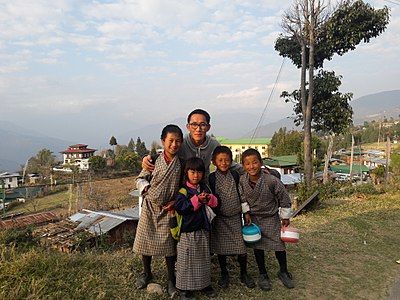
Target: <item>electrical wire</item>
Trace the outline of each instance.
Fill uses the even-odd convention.
[[[285,60],[285,58],[283,58],[281,65],[276,78],[275,82],[268,98],[266,104],[259,120],[252,136],[250,142],[251,144],[254,139],[262,121],[264,117],[266,111],[271,99],[274,92],[277,84],[279,80],[281,73]]]

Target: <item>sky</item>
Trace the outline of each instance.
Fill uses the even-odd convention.
[[[292,109],[278,96],[282,91],[296,89],[299,85],[299,72],[288,59],[284,61],[274,49],[274,42],[281,31],[282,14],[290,7],[292,1],[274,0],[263,1],[251,0],[196,0],[76,1],[51,0],[23,1],[8,1],[0,0],[0,120],[7,120],[32,128],[49,135],[71,140],[75,137],[83,139],[100,132],[106,136],[150,124],[167,122],[187,115],[193,108],[204,108],[214,115],[225,113],[249,113],[260,115],[265,106],[283,62],[282,72],[266,111],[265,120],[272,121],[291,115]],[[368,1],[378,9],[386,5],[391,8],[391,21],[385,33],[341,57],[337,56],[324,67],[343,76],[342,92],[354,92],[354,98],[373,93],[400,88],[400,1]]]

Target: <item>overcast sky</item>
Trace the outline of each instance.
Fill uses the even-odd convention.
[[[289,8],[291,1],[273,0],[258,1],[254,0],[197,0],[78,1],[44,0],[0,1],[0,119],[18,121],[25,126],[28,122],[54,136],[53,130],[65,125],[65,120],[69,119],[76,123],[89,123],[94,127],[100,124],[110,127],[120,124],[143,124],[163,122],[186,116],[193,108],[204,108],[214,115],[224,112],[262,112],[283,60],[273,49],[275,38],[281,32],[280,23],[283,12]],[[351,91],[357,97],[376,92],[400,88],[400,1],[378,1],[369,1],[376,7],[391,6],[391,20],[386,33],[342,57],[336,57],[325,66],[343,76],[343,92]],[[272,121],[291,114],[291,108],[278,97],[281,91],[297,88],[299,84],[299,71],[287,60],[284,65],[277,89],[267,109],[266,117]]]

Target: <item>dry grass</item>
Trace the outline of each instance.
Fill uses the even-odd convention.
[[[400,191],[391,193],[369,196],[364,199],[356,198],[331,200],[324,202],[318,210],[300,216],[294,219],[292,223],[301,230],[301,240],[299,244],[288,246],[289,269],[295,277],[296,289],[286,290],[276,278],[277,262],[272,253],[267,254],[266,261],[273,287],[271,292],[263,292],[258,289],[246,289],[238,280],[239,269],[234,258],[228,259],[231,276],[231,287],[227,290],[218,290],[220,299],[385,299],[395,277],[400,275],[399,265],[394,262],[400,258],[399,246],[400,242],[399,228],[400,224]],[[69,299],[154,299],[143,291],[134,290],[134,281],[141,271],[140,259],[128,249],[123,249],[105,252],[97,251],[83,253],[65,254],[34,248],[23,250],[2,246],[0,250],[0,298],[16,299],[21,298],[40,299],[44,298]],[[156,281],[162,284],[166,283],[166,272],[162,258],[154,261],[154,270]],[[256,279],[257,268],[252,255],[249,250],[249,272]],[[214,283],[218,280],[219,272],[216,259],[213,258],[212,279]]]

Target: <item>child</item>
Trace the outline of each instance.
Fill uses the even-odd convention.
[[[281,241],[280,236],[281,226],[288,226],[290,222],[291,208],[290,198],[282,182],[273,175],[262,172],[262,161],[260,153],[254,149],[248,149],[242,153],[242,163],[244,168],[247,173],[240,178],[240,185],[242,204],[242,209],[245,214],[245,223],[249,224],[253,222],[260,227],[262,233],[262,237],[260,241],[252,245],[256,261],[260,274],[259,285],[262,290],[271,290],[271,283],[268,277],[265,265],[264,254],[264,250],[273,250],[280,266],[278,277],[287,288],[293,288],[294,284],[292,280],[292,276],[287,269],[287,261],[285,248],[285,244]],[[280,217],[278,213],[280,206]]]
[[[185,168],[185,176],[187,181],[179,191],[174,207],[178,214],[182,215],[181,235],[177,247],[177,272],[176,287],[182,291],[181,299],[194,299],[194,290],[200,290],[209,297],[214,297],[215,293],[211,285],[211,261],[209,245],[209,232],[211,228],[211,215],[213,214],[210,208],[217,206],[218,202],[216,197],[210,193],[209,189],[205,185],[203,181],[205,173],[205,166],[202,158],[192,157],[186,161]]]
[[[249,288],[254,288],[255,284],[253,280],[247,273],[247,253],[245,244],[241,232],[242,224],[241,203],[238,188],[240,173],[230,169],[232,162],[232,152],[227,146],[217,146],[214,151],[212,157],[213,164],[217,167],[217,171],[209,175],[209,181],[212,192],[218,197],[219,203],[215,220],[214,218],[211,234],[211,252],[217,254],[221,272],[221,276],[218,284],[223,288],[227,288],[229,284],[229,276],[227,268],[227,255],[236,255],[240,266],[240,280]]]
[[[165,256],[168,273],[168,292],[171,296],[176,292],[174,271],[176,258],[176,244],[170,233],[169,224],[170,214],[165,212],[174,205],[170,201],[174,199],[179,189],[183,165],[176,154],[180,148],[183,138],[183,134],[180,128],[175,125],[168,125],[162,130],[161,139],[164,149],[162,155],[158,156],[155,162],[155,170],[151,173],[143,169],[137,178],[136,185],[143,197],[142,210],[138,225],[133,249],[137,254],[142,255],[142,260],[144,272],[139,277],[136,282],[136,288],[141,289],[146,287],[153,277],[151,270],[151,264],[152,256]]]

